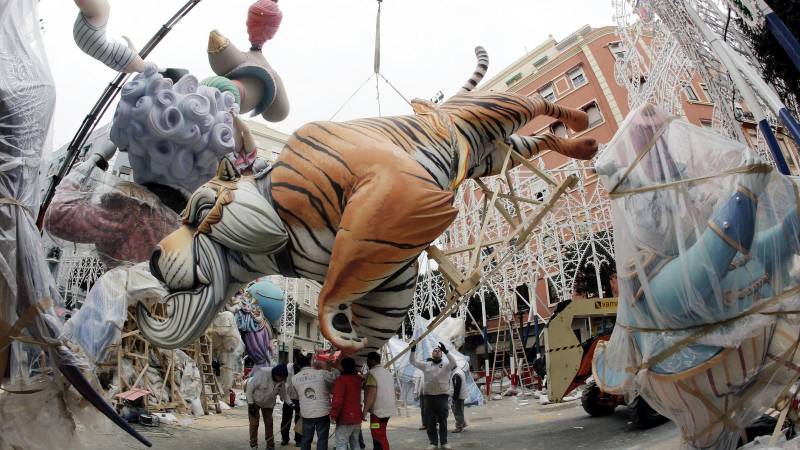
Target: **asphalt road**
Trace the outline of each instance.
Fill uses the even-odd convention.
[[[625,408],[621,407],[611,416],[599,418],[588,417],[578,402],[541,406],[534,400],[519,402],[511,397],[480,407],[467,408],[465,412],[469,426],[462,434],[449,434],[449,441],[454,449],[510,449],[519,450],[552,449],[560,450],[575,449],[678,449],[677,429],[671,422],[648,430],[638,430],[630,424]],[[153,443],[155,449],[197,450],[226,449],[248,449],[246,408],[239,407],[219,415],[206,416],[195,420],[188,426],[163,425],[158,428],[139,428]],[[419,430],[419,409],[409,408],[403,415],[390,419],[389,436],[393,450],[424,449],[427,444],[425,432]],[[108,433],[95,433],[86,431],[85,448],[91,450],[145,448],[132,439],[115,431]],[[366,425],[364,431],[368,449],[373,448]],[[263,424],[260,433],[260,448],[264,449]],[[278,444],[277,449],[294,450],[294,446],[282,447]],[[276,412],[275,422],[276,430],[280,419]],[[451,414],[450,421],[452,430],[453,419]],[[333,449],[333,439],[328,442]]]

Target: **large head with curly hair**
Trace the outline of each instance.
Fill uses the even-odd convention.
[[[213,177],[218,163],[224,156],[235,149],[233,122],[230,112],[237,113],[238,109],[234,96],[229,92],[223,92],[213,87],[201,85],[193,75],[184,75],[174,86],[172,80],[162,77],[154,65],[148,65],[145,70],[123,86],[120,101],[115,114],[110,135],[111,139],[119,148],[128,152],[134,179],[138,184],[155,183],[169,186],[176,189],[188,197],[195,189]]]

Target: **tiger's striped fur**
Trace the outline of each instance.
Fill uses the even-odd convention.
[[[585,129],[588,121],[585,113],[549,103],[539,96],[527,97],[511,93],[467,92],[455,96],[438,106],[423,100],[413,100],[414,115],[353,120],[346,122],[315,122],[302,126],[290,138],[268,176],[258,180],[244,178],[243,182],[255,182],[282,221],[289,238],[282,256],[289,268],[280,269],[275,255],[227,252],[232,279],[246,282],[260,274],[280,272],[323,282],[318,300],[320,325],[324,336],[343,352],[362,354],[380,347],[398,329],[412,300],[416,276],[416,258],[454,221],[453,192],[463,180],[495,173],[504,154],[498,143],[502,140],[528,158],[544,148],[589,158],[597,149],[594,140],[565,140],[554,136],[520,137],[513,133],[539,114],[556,117],[575,130]],[[485,52],[476,51],[480,59],[473,78],[476,84],[485,71]]]
[[[461,94],[472,91],[484,77],[487,70],[488,70],[489,60],[487,51],[481,46],[477,46],[475,49],[475,54],[478,61],[476,68],[473,74],[461,88],[458,93]]]

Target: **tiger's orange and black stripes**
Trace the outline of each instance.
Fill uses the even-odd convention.
[[[487,70],[488,57],[483,49],[475,49],[479,64],[461,92],[439,106],[423,100],[412,101],[414,115],[362,119],[339,123],[318,121],[304,125],[291,136],[272,169],[241,178],[223,166],[216,179],[194,192],[182,231],[162,240],[150,261],[156,275],[192,301],[175,318],[144,328],[158,344],[179,346],[204,330],[202,321],[185,326],[179,317],[211,317],[198,305],[223,301],[225,288],[215,286],[223,282],[232,286],[274,273],[311,279],[323,283],[318,299],[320,325],[323,335],[337,348],[358,356],[379,348],[396,332],[412,303],[417,273],[416,260],[423,250],[450,226],[458,211],[453,206],[453,193],[463,180],[498,173],[508,145],[528,159],[546,148],[585,160],[598,149],[593,139],[564,139],[553,136],[518,136],[514,133],[539,114],[555,117],[577,131],[587,127],[586,113],[549,103],[539,96],[528,97],[512,93],[472,92]],[[232,183],[226,198],[209,184]],[[206,264],[204,270],[194,270],[198,259]],[[198,238],[199,224],[209,223]],[[201,243],[215,251],[203,250]]]
[[[337,347],[349,353],[376,349],[395,332],[411,302],[416,274],[414,263],[421,252],[449,226],[458,212],[452,207],[453,191],[464,178],[488,175],[499,169],[492,162],[502,160],[494,143],[501,139],[528,158],[545,148],[566,152],[569,156],[590,157],[597,148],[593,140],[572,141],[554,136],[520,137],[512,134],[537,115],[550,115],[579,131],[588,125],[585,113],[549,103],[539,96],[527,97],[515,94],[486,92],[465,92],[452,97],[439,107],[423,100],[414,100],[415,115],[364,119],[345,122],[313,122],[302,127],[290,138],[270,175],[270,194],[273,205],[288,229],[291,260],[297,274],[323,282],[319,298],[320,326],[325,337]],[[488,59],[483,50],[475,50],[480,59],[475,73],[462,90],[467,91],[476,85],[485,72]]]

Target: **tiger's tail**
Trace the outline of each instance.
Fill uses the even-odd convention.
[[[477,64],[473,74],[459,90],[458,94],[461,94],[472,91],[483,78],[488,68],[489,60],[487,51],[482,46],[477,46],[475,49],[475,54],[477,58]]]

